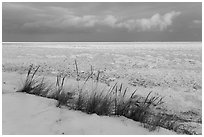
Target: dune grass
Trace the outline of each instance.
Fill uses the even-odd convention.
[[[109,98],[107,93],[105,96],[103,92],[104,91],[100,92],[95,91],[90,94],[91,95],[86,95],[84,98],[85,102],[84,100],[84,106],[82,111],[87,112],[85,113],[91,114],[95,113],[99,115],[111,115],[111,109],[113,100],[112,100],[110,96]]]
[[[80,88],[79,81],[79,69],[78,71],[77,61],[75,61],[75,65],[77,74],[76,81],[78,81],[78,84],[76,88],[75,92],[71,92],[70,89],[65,88],[64,85],[66,76],[57,76],[56,84],[55,87],[49,85],[45,83],[44,78],[40,79],[34,78],[40,66],[34,69],[32,64],[30,67],[27,74],[25,82],[22,88],[17,92],[22,92],[26,93],[54,99],[58,101],[56,106],[59,107],[64,106],[90,114],[95,113],[99,115],[107,115],[112,116],[110,115],[122,116],[126,117],[135,121],[141,122],[143,126],[151,131],[158,129],[158,127],[163,127],[171,130],[178,131],[178,126],[176,123],[178,119],[161,113],[155,114],[153,113],[154,108],[164,103],[162,97],[150,95],[153,93],[149,92],[145,98],[138,95],[136,93],[137,90],[134,90],[129,96],[127,93],[128,88],[123,85],[122,83],[120,84],[115,83],[111,88],[99,91],[98,86],[100,71],[99,70],[96,79],[93,79],[92,75],[93,75],[92,69],[90,74],[84,82]],[[96,86],[95,88],[92,87],[91,91],[85,92],[84,89],[86,83],[90,78]]]
[[[54,96],[53,96],[58,102],[57,107],[59,107],[63,105],[67,105],[68,101],[68,100],[73,99],[73,97],[74,93],[70,92],[66,92],[63,86],[64,86],[64,83],[66,76],[60,77],[61,76],[57,76],[56,87],[57,88],[55,92],[54,91]]]
[[[37,95],[37,91],[39,93],[46,87],[44,81],[45,80],[43,80],[39,82],[39,80],[35,78],[34,77],[38,70],[40,66],[36,67],[38,68],[33,68],[33,65],[29,65],[31,66],[29,67],[25,82],[23,84],[22,88],[19,88],[21,89],[16,92],[20,92],[31,93],[35,94],[36,93]],[[33,74],[32,71],[32,70],[34,70]]]

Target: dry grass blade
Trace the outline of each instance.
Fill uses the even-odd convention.
[[[75,59],[75,64],[77,75],[77,81],[79,81],[79,72],[77,62]]]
[[[123,84],[121,83],[119,90],[120,95],[122,91],[122,88]]]
[[[137,89],[132,93],[130,98],[133,98],[134,94],[136,93]]]
[[[87,82],[91,77],[93,75],[92,66],[91,67],[91,73],[90,74],[86,79],[81,88],[82,89],[83,89]]]
[[[126,94],[128,88],[127,88],[124,90],[123,97],[124,98]]]
[[[111,94],[114,89],[117,85],[117,83],[115,83],[113,87],[110,87],[108,93]]]
[[[146,103],[149,97],[149,96],[152,92],[153,91],[149,92],[146,98],[145,97],[144,105]]]
[[[97,77],[96,80],[98,84],[99,81],[100,71],[98,71]]]
[[[56,79],[57,77],[56,82],[56,86],[59,86],[59,76],[57,74],[57,76]]]
[[[91,74],[93,74],[93,66],[91,64]]]
[[[35,70],[31,78],[32,79],[33,79],[36,73],[40,67],[39,65]]]
[[[117,112],[117,105],[118,107],[117,100],[117,96],[118,98],[117,93],[117,87],[116,85],[115,92],[115,115]]]
[[[62,88],[64,84],[64,81],[66,77],[65,75],[62,80],[61,87]]]
[[[164,103],[162,100],[163,100],[163,96],[162,98],[160,98],[156,104],[155,105],[155,106],[160,105]]]
[[[31,64],[28,71],[27,75],[27,79],[28,78],[30,74],[33,67],[33,64]]]
[[[90,74],[86,79],[83,85],[87,84],[86,83],[93,74],[93,72],[90,73]]]

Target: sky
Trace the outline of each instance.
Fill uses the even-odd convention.
[[[152,3],[148,2],[143,3],[139,2],[118,3],[114,2],[113,3],[107,2],[86,3],[78,2],[77,3],[63,2],[54,3],[48,2],[40,3],[30,2],[26,3],[2,2],[2,41],[5,42],[152,42],[174,42],[202,41],[202,3],[197,2],[185,3],[168,3],[156,2]]]

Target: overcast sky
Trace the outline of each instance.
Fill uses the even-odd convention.
[[[128,3],[56,3],[4,3],[2,5],[2,33],[3,42],[28,42],[40,41],[56,42],[60,41],[64,42],[89,41],[143,41],[202,41],[202,3]]]

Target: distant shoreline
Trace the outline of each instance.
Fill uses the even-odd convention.
[[[188,42],[1,42],[4,43],[202,43],[202,41],[190,41]]]

